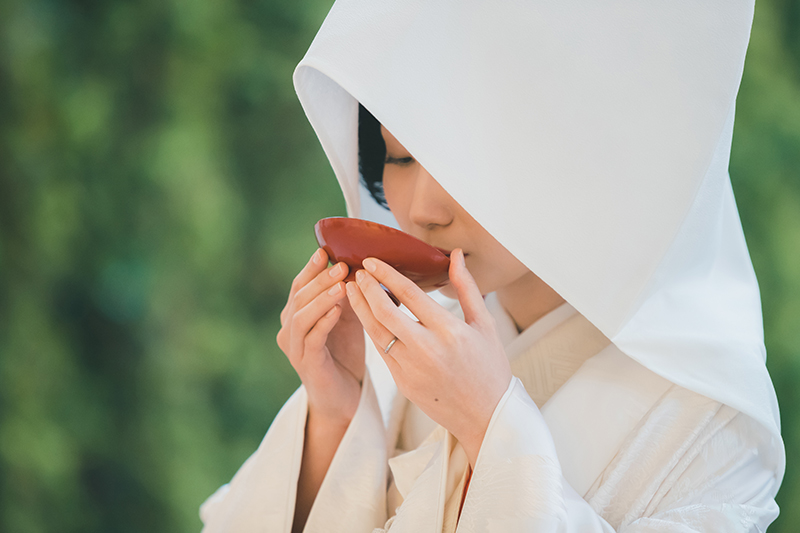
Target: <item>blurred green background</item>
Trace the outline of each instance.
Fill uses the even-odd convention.
[[[201,529],[197,508],[254,451],[281,404],[300,383],[273,341],[291,279],[315,248],[311,227],[318,218],[345,212],[334,177],[294,94],[290,76],[331,4],[326,0],[1,0],[0,5],[0,532],[189,532]],[[800,0],[760,0],[739,101],[731,173],[763,297],[769,364],[781,405],[789,468],[778,500],[783,513],[770,532],[800,530],[800,477],[795,461],[800,439],[800,249]]]

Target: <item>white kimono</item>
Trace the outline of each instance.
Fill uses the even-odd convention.
[[[647,531],[762,532],[778,513],[774,500],[785,467],[777,401],[765,363],[760,296],[741,227],[728,174],[735,105],[753,15],[753,1],[581,2],[575,0],[510,2],[337,0],[293,76],[298,97],[341,185],[349,216],[370,217],[368,206],[378,207],[359,184],[359,104],[369,111],[488,233],[582,314],[541,321],[539,335],[526,334],[506,345],[515,376],[492,415],[458,519],[467,465],[461,446],[441,427],[428,433],[425,418],[400,397],[378,354],[370,351],[360,404],[334,458],[308,518],[307,532],[390,532],[462,532]],[[302,387],[286,404],[259,448],[232,480],[202,507],[207,532],[288,532],[291,527],[307,409]]]
[[[780,481],[775,475],[776,467],[759,447],[769,444],[760,425],[736,410],[669,382],[621,353],[604,335],[566,303],[519,335],[496,301],[489,296],[486,303],[496,318],[515,376],[495,410],[486,433],[459,518],[468,465],[464,451],[453,436],[397,393],[390,375],[371,343],[359,407],[341,442],[310,512],[305,531],[330,533],[389,532],[396,533],[610,531],[763,532],[779,513],[774,500]],[[306,391],[301,387],[280,411],[262,443],[234,477],[203,504],[201,514],[207,532],[290,533],[302,454],[307,407]]]

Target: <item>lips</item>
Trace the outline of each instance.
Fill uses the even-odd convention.
[[[450,250],[433,245],[431,245],[449,258],[451,257],[452,251],[454,248]],[[469,256],[471,254],[467,252],[463,252],[463,254],[465,258]]]

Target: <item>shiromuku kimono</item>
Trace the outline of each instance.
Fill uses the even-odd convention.
[[[351,533],[625,531],[763,532],[779,513],[774,499],[784,472],[784,454],[775,394],[766,368],[758,288],[744,240],[727,171],[735,107],[752,17],[752,2],[542,2],[516,2],[338,0],[293,76],[298,95],[340,182],[350,215],[371,218],[380,211],[359,184],[357,144],[358,103],[367,108],[480,224],[567,301],[520,334],[493,295],[487,296],[515,376],[495,409],[470,479],[467,458],[456,439],[401,396],[370,341],[359,407],[335,455],[309,516],[305,531]],[[283,407],[262,443],[234,477],[201,507],[207,532],[290,532],[303,447],[307,403],[302,386]]]

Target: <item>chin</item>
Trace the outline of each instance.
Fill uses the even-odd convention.
[[[457,294],[455,289],[453,285],[449,284],[439,289],[440,293],[445,296],[452,299],[457,299]]]
[[[457,292],[455,288],[452,284],[449,284],[439,289],[440,294],[444,295],[446,297],[453,299],[458,299]],[[485,297],[488,292],[481,290],[481,294]]]

